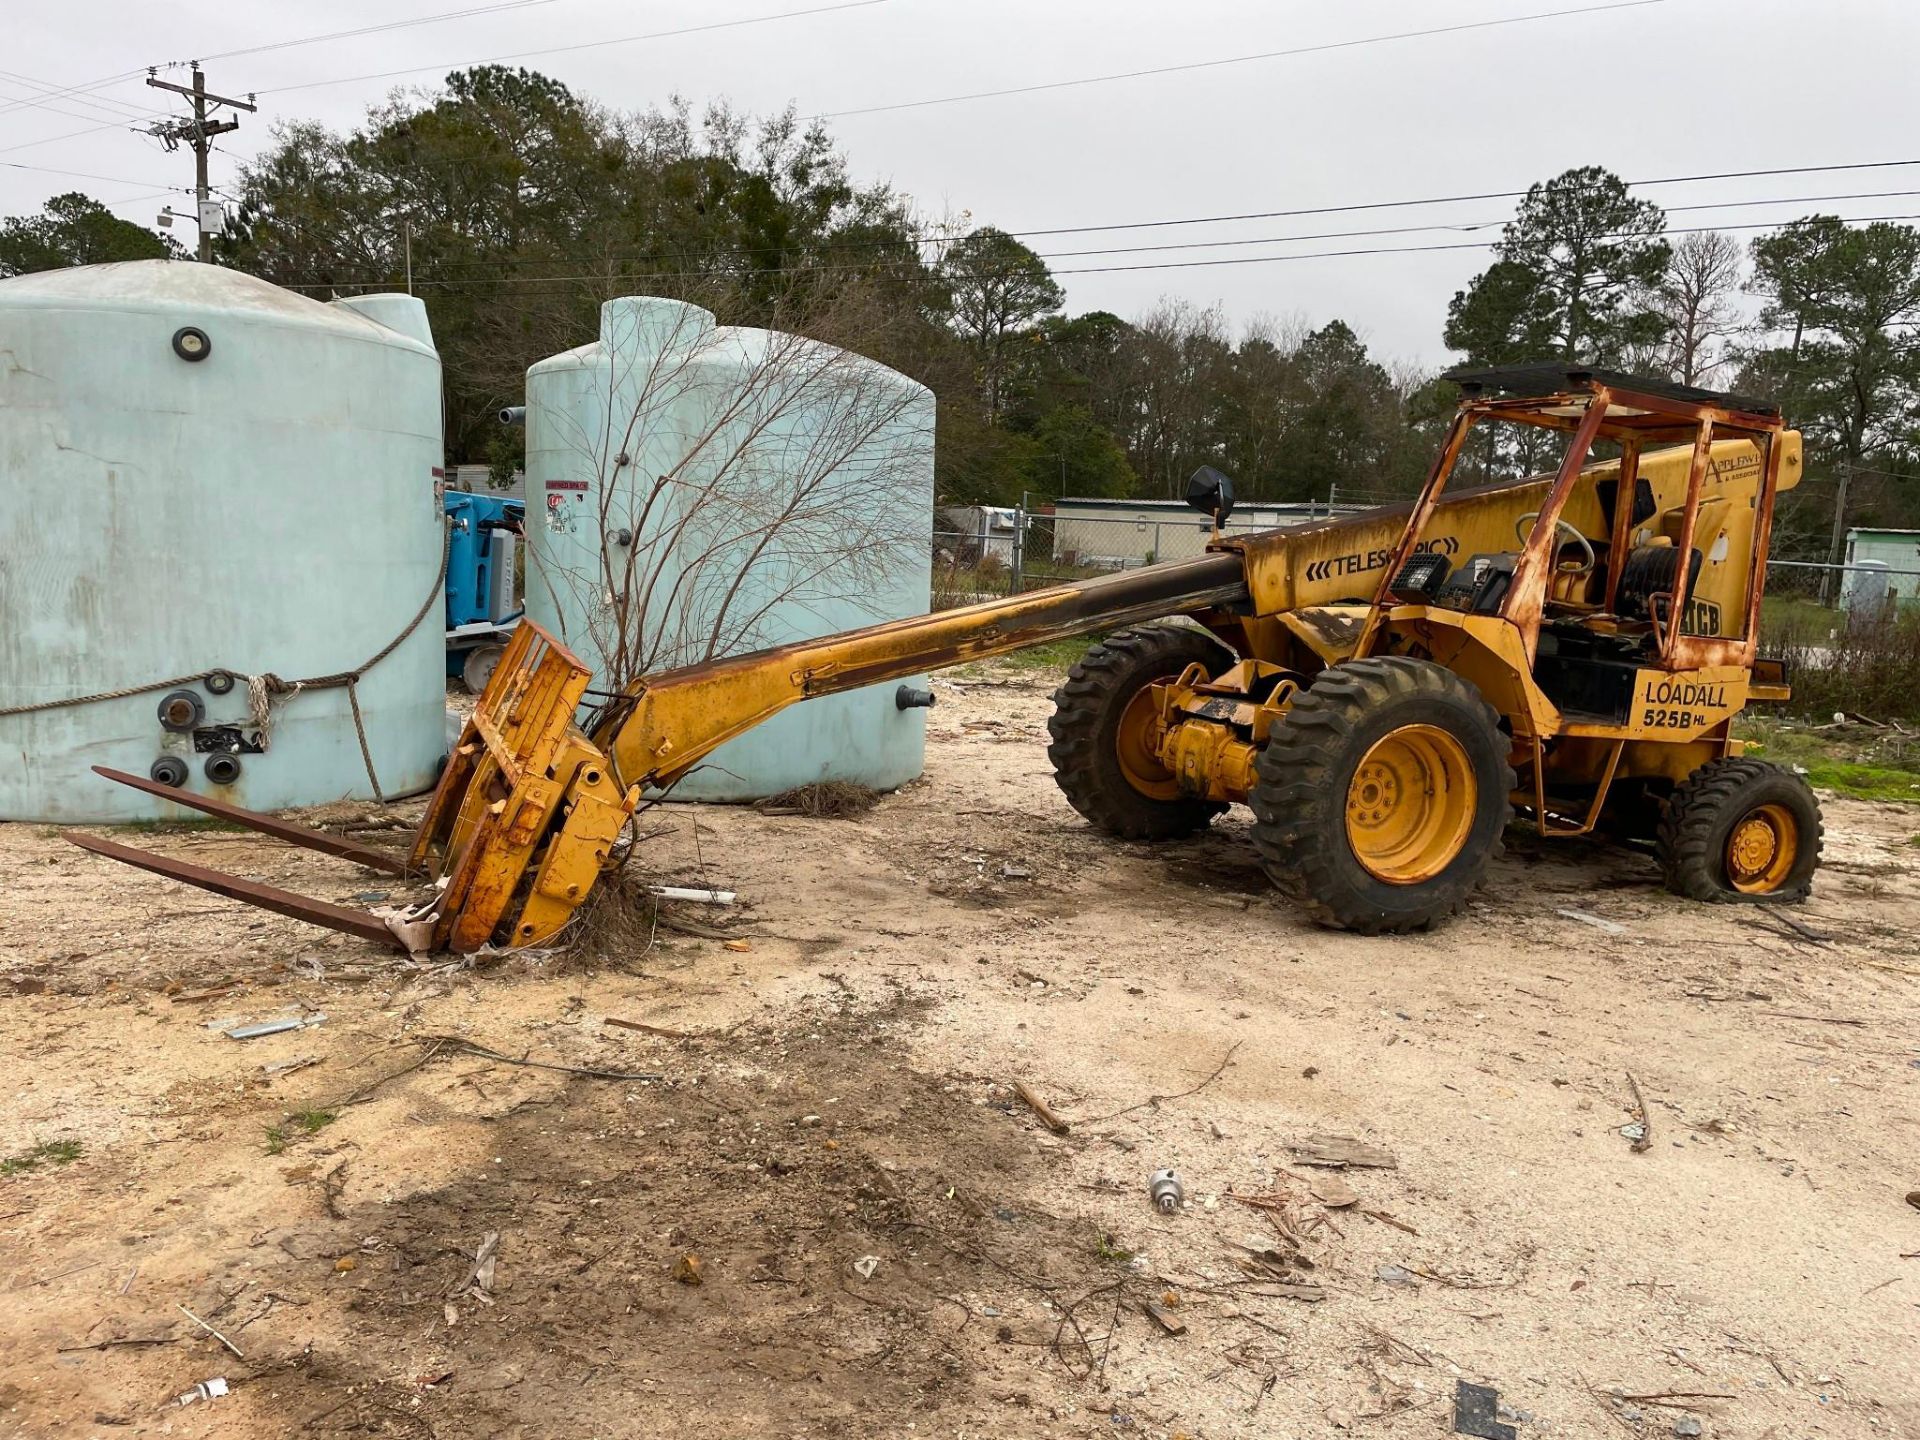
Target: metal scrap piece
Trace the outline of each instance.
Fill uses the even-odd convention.
[[[1455,1433],[1477,1437],[1481,1440],[1517,1440],[1516,1427],[1497,1421],[1498,1393],[1494,1388],[1459,1380],[1456,1386],[1453,1429]]]

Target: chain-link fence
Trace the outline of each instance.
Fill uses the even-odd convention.
[[[1136,518],[1054,514],[1010,509],[983,513],[970,530],[936,529],[932,536],[934,609],[948,608],[1166,561],[1196,557],[1204,553],[1212,529],[1205,517]]]
[[[1920,571],[1898,570],[1879,564],[1834,565],[1815,562],[1772,560],[1769,564],[1762,606],[1763,638],[1792,637],[1805,640],[1867,624],[1878,625],[1893,617],[1920,614]]]

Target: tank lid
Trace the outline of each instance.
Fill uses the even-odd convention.
[[[433,353],[431,346],[348,309],[327,304],[239,271],[193,261],[155,259],[111,263],[45,271],[0,280],[0,307],[94,308],[126,311],[150,308],[250,313],[270,322],[320,328]]]

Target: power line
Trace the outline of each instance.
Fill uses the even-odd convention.
[[[1508,220],[1492,219],[1472,222],[1438,222],[1429,224],[1299,235],[1177,242],[1158,245],[1132,246],[1046,253],[1043,258],[1073,258],[1090,256],[1182,250],[1417,233],[1443,230],[1467,232],[1508,225]],[[1665,207],[1668,214],[1694,211],[1811,204],[1872,198],[1909,198],[1920,194],[1920,190],[1880,192],[1856,192],[1848,194],[1778,198],[1762,200],[1708,202],[1684,206]],[[1710,228],[1737,228],[1720,226]]]
[[[27,83],[42,91],[39,95],[27,98],[9,98],[11,103],[0,106],[0,115],[21,109],[44,105],[46,101],[69,99],[105,110],[119,110],[134,119],[148,118],[151,113],[142,111],[138,106],[115,97],[98,95],[99,91],[111,85],[131,82],[157,66],[123,72],[79,84],[62,86],[24,76],[14,76],[22,83]]]
[[[1503,227],[1507,221],[1492,219],[1478,222],[1437,222],[1418,225],[1225,240],[1208,240],[1082,250],[1037,252],[1042,260],[1287,243],[1459,230],[1466,231]],[[910,246],[945,244],[964,237],[950,233],[931,237],[862,241],[825,241],[814,246],[737,248],[709,256],[716,260],[749,261],[761,258],[814,258],[822,255],[894,250]],[[1907,198],[1920,194],[1918,190],[1780,197],[1764,200],[1719,201],[1672,207],[1673,212],[1811,204],[1839,200],[1875,198]],[[537,265],[543,261],[525,256],[502,256],[456,261],[464,268],[494,268]],[[630,248],[610,255],[614,261],[648,259],[648,251]],[[288,217],[269,214],[268,221],[302,228]],[[1769,228],[1775,221],[1763,225],[1742,227],[1715,226],[1698,228]],[[242,198],[223,190],[217,192],[238,204]]]
[[[1430,245],[1362,248],[1274,255],[1057,270],[1055,275],[1104,273],[1369,256],[1491,249],[1497,242],[1486,240]],[[450,288],[484,285],[532,285],[593,282],[618,282],[669,279],[725,278],[736,271],[712,268],[696,270],[657,270],[620,274],[599,273],[539,276],[447,277],[416,275],[414,285]],[[1686,234],[1709,230],[1748,230],[1777,228],[1771,221],[1743,225],[1686,227],[1667,230],[1666,234]],[[1841,217],[1842,223],[1850,225],[1920,220],[1920,214]],[[871,267],[859,265],[813,265],[798,273],[809,275],[825,273],[865,273]],[[288,289],[324,289],[375,282],[343,281],[287,285]]]
[[[501,3],[477,6],[310,36],[300,37],[201,55],[201,63],[310,45],[463,19],[557,3],[557,0],[505,0]],[[66,86],[46,87],[45,99],[90,95],[116,84],[137,78],[154,70],[183,68],[188,61],[169,61],[127,70]],[[0,115],[33,101],[20,101],[13,105],[0,106]],[[122,105],[126,103],[107,97],[99,103]]]
[[[434,71],[456,70],[470,67],[708,32],[731,29],[887,4],[891,0],[841,0],[839,3],[652,32],[517,52],[480,58],[305,82],[262,90],[260,94],[278,94],[370,80],[381,80]],[[1635,3],[1660,3],[1660,0],[1635,0]]]
[[[183,193],[192,193],[185,187],[171,187],[169,188],[130,196],[114,200],[100,202],[103,208],[110,210],[133,204]]]
[[[108,96],[98,99],[74,97],[71,103],[81,105],[86,109],[72,109],[52,101],[62,98],[53,92],[54,87],[15,72],[0,70],[0,78],[15,86],[24,86],[31,92],[25,96],[10,94],[0,97],[11,102],[3,108],[8,111],[24,108],[37,108],[72,118],[93,121],[105,117],[117,120],[138,118],[140,111]]]
[[[146,179],[134,180],[123,177],[114,177],[27,164],[22,162],[0,161],[0,168],[5,168],[49,174],[113,184],[148,185],[157,183]],[[180,190],[186,187],[173,187]]]
[[[1199,260],[1170,261],[1118,266],[1086,267],[1055,270],[1056,275],[1091,274],[1182,268],[1196,268],[1370,255],[1420,253],[1473,249],[1491,249],[1498,241],[1476,241],[1401,247],[1383,247],[1261,256],[1241,256]],[[1756,222],[1742,225],[1681,227],[1666,230],[1664,234],[1687,234],[1713,230],[1749,230],[1778,228],[1777,222]],[[1862,217],[1843,217],[1842,224],[1860,224],[1920,220],[1919,214]]]
[[[84,129],[24,142],[0,148],[0,154],[13,153],[19,150],[81,137],[112,129],[132,129],[137,122],[130,118],[126,121],[116,121],[103,123]],[[162,120],[167,118],[168,111],[152,111],[145,118],[149,120]]]
[[[1157,228],[1194,224],[1213,224],[1266,219],[1286,218],[1488,200],[1525,198],[1528,190],[1512,190],[1501,192],[1482,192],[1442,196],[1260,212],[1047,228],[1018,229],[1007,232],[1022,238],[1110,230]],[[1626,182],[1629,188],[1799,174],[1920,166],[1920,159],[1907,159],[1696,174]]]
[[[217,60],[259,54],[406,29],[553,4],[559,0],[503,0],[503,2],[370,25],[344,30],[262,44],[199,56],[199,62],[203,64]],[[176,68],[188,62],[169,62],[169,68]]]
[[[277,94],[367,80],[387,79],[433,71],[454,69],[714,31],[726,30],[890,3],[890,0],[842,0],[838,3],[739,19],[480,58],[294,84],[256,92],[260,94]],[[1,155],[123,127],[116,122],[109,122],[0,148]],[[98,88],[136,77],[144,72],[136,69],[46,94],[46,99]],[[134,118],[145,120],[164,118],[165,112],[149,112]],[[0,106],[0,115],[27,102],[17,102],[12,106]],[[1635,0],[1635,3],[1662,3],[1662,0]],[[314,43],[327,37],[314,37],[309,41],[287,43]]]
[[[827,112],[812,117],[834,119],[1042,92],[1335,51],[1394,42],[1497,28],[1661,4],[1666,0],[1616,0],[1612,3],[1444,26],[1194,62],[985,91]]]

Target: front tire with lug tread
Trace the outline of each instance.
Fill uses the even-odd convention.
[[[1396,655],[1349,661],[1323,671],[1274,726],[1259,761],[1253,805],[1255,843],[1273,883],[1321,924],[1372,935],[1424,929],[1460,910],[1502,848],[1501,836],[1511,816],[1514,775],[1497,713],[1470,682],[1439,664]]]
[[[1667,887],[1673,892],[1702,902],[1791,903],[1808,897],[1823,842],[1823,826],[1817,799],[1803,778],[1781,766],[1742,757],[1729,757],[1703,764],[1671,795],[1659,828],[1658,851]]]
[[[1169,839],[1197,832],[1228,806],[1182,794],[1175,777],[1150,751],[1152,700],[1147,687],[1174,680],[1193,663],[1202,664],[1211,678],[1234,664],[1234,653],[1207,632],[1185,626],[1152,623],[1119,631],[1089,649],[1055,693],[1055,709],[1047,724],[1053,742],[1047,748],[1057,782],[1071,805],[1089,821],[1117,837],[1132,840]]]

